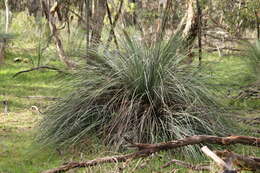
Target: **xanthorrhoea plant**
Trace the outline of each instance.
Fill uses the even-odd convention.
[[[96,135],[101,137],[104,141],[107,144],[119,147],[123,142],[123,137],[127,136],[138,142],[152,142],[175,139],[197,134],[211,134],[223,132],[223,127],[220,131],[216,131],[221,125],[219,119],[222,114],[221,109],[213,93],[209,90],[205,84],[205,79],[198,69],[194,68],[190,65],[185,65],[182,60],[186,58],[182,51],[182,44],[176,35],[167,41],[162,41],[149,47],[139,41],[131,39],[126,33],[124,38],[120,43],[120,49],[116,51],[102,50],[103,51],[89,50],[89,59],[84,69],[79,70],[72,81],[73,89],[73,93],[49,108],[40,125],[41,134],[40,139],[48,143],[54,143],[60,145],[75,144],[87,138],[91,135]]]

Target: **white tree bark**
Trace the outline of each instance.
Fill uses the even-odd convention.
[[[5,0],[5,32],[8,33],[9,25],[9,11],[8,0]]]

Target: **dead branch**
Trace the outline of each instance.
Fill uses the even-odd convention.
[[[242,117],[238,116],[236,117],[240,123],[241,122],[242,122],[246,124],[253,125],[259,125],[260,123],[260,117]]]
[[[240,144],[253,146],[260,147],[260,138],[244,136],[235,136],[223,137],[211,136],[203,135],[199,135],[197,136],[193,136],[178,140],[171,141],[163,143],[153,144],[142,144],[134,143],[129,147],[135,147],[139,149],[140,150],[146,149],[163,150],[167,150],[171,149],[185,146],[190,145],[200,144],[205,143],[212,144],[225,145]]]
[[[134,143],[130,141],[129,142],[131,143],[130,147],[133,147],[139,149],[139,151],[130,154],[100,158],[84,162],[71,162],[67,164],[60,167],[48,170],[43,172],[44,173],[58,173],[65,172],[71,169],[76,168],[89,167],[106,163],[110,163],[125,162],[129,159],[134,159],[148,156],[159,151],[164,151],[177,148],[182,147],[189,145],[193,145],[205,143],[212,144],[225,145],[240,144],[258,147],[260,147],[260,138],[243,136],[236,136],[222,137],[202,135],[198,135],[200,136],[193,136],[177,140],[155,144],[146,144]]]
[[[33,99],[37,99],[42,100],[40,99],[53,100],[51,101],[57,100],[61,100],[61,98],[57,97],[42,96],[41,96],[25,96],[21,98]]]
[[[224,160],[223,160],[212,151],[206,146],[202,147],[201,149],[203,152],[205,154],[217,163],[220,167],[224,169],[224,171],[235,171],[231,168],[233,168],[233,166],[232,162],[229,162],[229,160],[225,162]]]
[[[26,70],[20,71],[14,74],[13,77],[13,78],[18,76],[19,75],[23,73],[29,72],[42,69],[47,69],[57,71],[60,73],[68,74],[68,73],[59,69],[55,67],[44,66],[41,66],[33,68]]]
[[[178,160],[172,159],[174,160],[172,160],[161,167],[161,168],[165,168],[175,163],[176,164],[183,167],[194,170],[195,171],[210,171],[210,166],[204,165],[193,165],[193,164]]]
[[[253,171],[260,170],[260,158],[256,157],[243,156],[230,151],[224,150],[226,151],[215,151],[216,154],[220,157],[232,158],[232,160],[233,164],[237,166],[242,170],[246,170]]]
[[[67,164],[60,167],[48,170],[43,172],[44,173],[58,173],[65,172],[71,169],[76,168],[89,167],[101,164],[108,163],[112,163],[125,162],[129,159],[136,158],[138,158],[142,156],[146,156],[150,154],[153,154],[146,151],[139,151],[131,154],[118,156],[114,156],[101,158],[96,159],[84,162],[71,162]]]

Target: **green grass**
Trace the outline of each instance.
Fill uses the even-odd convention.
[[[50,101],[35,99],[29,99],[24,97],[29,96],[59,96],[60,94],[56,81],[61,77],[55,72],[47,71],[45,70],[26,73],[20,75],[15,78],[12,77],[16,72],[28,69],[32,67],[30,64],[22,63],[13,63],[13,58],[22,55],[8,54],[5,64],[0,66],[0,102],[1,100],[0,109],[0,173],[22,173],[26,172],[30,173],[37,172],[56,166],[62,163],[62,157],[57,154],[57,152],[50,148],[40,149],[40,146],[34,142],[34,131],[35,125],[41,117],[38,113],[31,110],[31,106],[36,106],[42,111]],[[3,115],[3,106],[2,101],[7,99],[8,103],[9,115]]]
[[[42,106],[41,101],[37,100],[31,100],[24,98],[27,96],[58,96],[61,94],[58,89],[56,81],[60,80],[61,76],[56,72],[45,70],[39,70],[21,74],[14,78],[13,75],[18,72],[22,70],[26,70],[32,68],[32,64],[20,63],[13,63],[12,61],[17,55],[11,54],[3,66],[0,66],[0,99],[6,99],[9,103],[9,110],[16,111],[30,108],[30,106],[35,105],[40,107]],[[0,109],[2,109],[2,105],[1,103]]]
[[[211,74],[212,76],[211,80],[209,80],[213,87],[217,88],[220,93],[224,93],[225,96],[227,96],[227,93],[230,92],[230,97],[237,96],[240,91],[240,88],[248,85],[252,83],[256,82],[255,74],[252,70],[251,65],[246,62],[248,62],[245,57],[227,56],[229,57],[220,57],[216,54],[205,54],[203,57],[204,63],[207,67],[207,71],[204,72]],[[237,109],[252,110],[259,109],[260,105],[260,99],[235,100],[225,97],[220,101],[227,104],[229,108]]]
[[[29,130],[25,130],[21,131],[21,129],[10,129],[7,131],[1,131],[0,140],[1,141],[0,146],[1,150],[0,151],[0,173],[22,173],[26,172],[30,173],[35,172],[39,172],[56,166],[62,163],[61,158],[57,155],[58,154],[50,149],[40,150],[38,145],[32,144],[33,138],[32,132]],[[4,133],[6,135],[1,135]]]

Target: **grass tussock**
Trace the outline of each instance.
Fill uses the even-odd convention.
[[[55,144],[62,146],[69,144],[76,144],[81,142],[93,135],[101,137],[106,144],[114,146],[118,149],[124,142],[123,137],[126,136],[132,139],[136,142],[148,142],[150,143],[181,138],[187,136],[199,134],[211,134],[222,133],[224,131],[221,120],[224,115],[221,106],[216,100],[216,96],[213,91],[208,89],[206,84],[207,78],[202,74],[199,68],[184,64],[183,61],[186,57],[182,48],[182,44],[178,37],[173,37],[167,41],[164,41],[148,47],[140,41],[130,38],[125,34],[124,38],[120,43],[120,48],[116,51],[111,51],[104,49],[98,51],[94,50],[89,50],[88,62],[84,68],[79,70],[70,83],[72,87],[72,93],[49,108],[40,124],[40,133],[39,138],[40,142]]]

